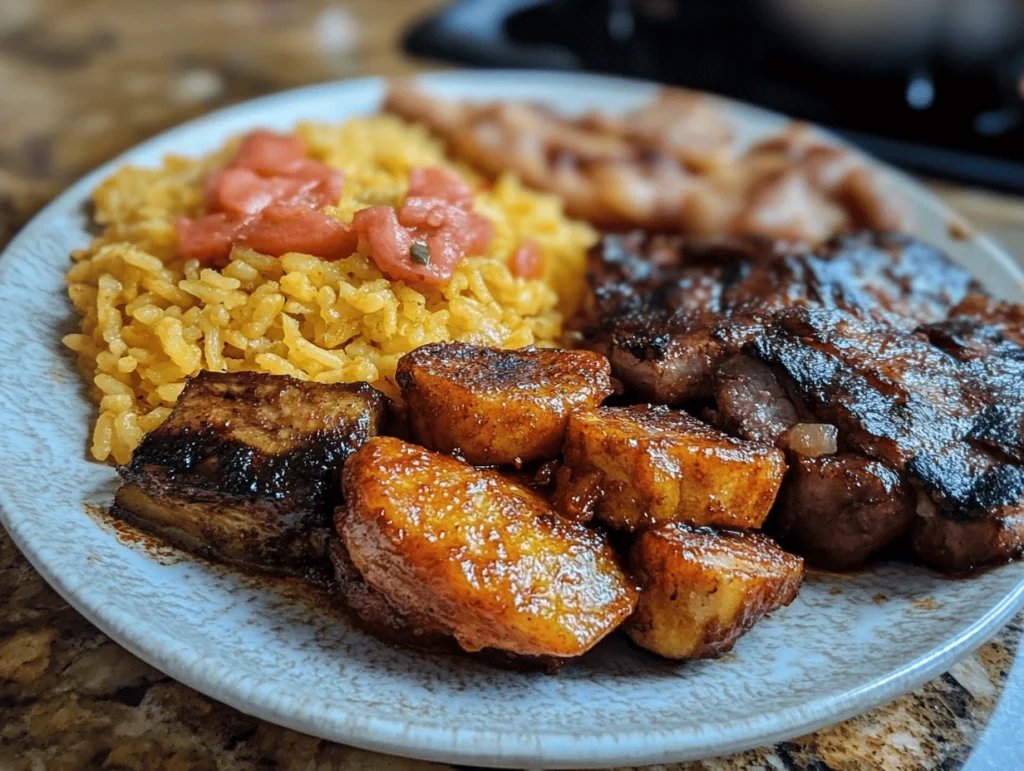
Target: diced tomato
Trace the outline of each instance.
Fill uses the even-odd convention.
[[[299,136],[292,134],[280,134],[260,129],[251,133],[244,139],[235,158],[230,165],[234,167],[247,168],[263,176],[286,175],[293,173],[306,158],[307,149],[305,144]]]
[[[430,236],[432,231],[445,231],[450,240],[462,250],[464,256],[468,254],[477,256],[485,253],[489,247],[494,234],[493,225],[486,217],[453,205],[437,198],[411,197],[406,199],[398,216],[401,225],[423,231],[424,236]]]
[[[494,227],[490,220],[479,214],[471,212],[467,215],[463,245],[467,254],[474,256],[483,256],[489,248],[494,236]]]
[[[534,279],[541,278],[544,272],[543,255],[539,246],[533,239],[523,238],[520,242],[510,261],[510,269],[514,276],[526,279]]]
[[[321,208],[338,204],[343,189],[344,173],[340,170],[334,169],[318,162],[305,159],[292,174],[292,178],[306,182],[314,183],[308,190],[306,202],[314,208]]]
[[[410,169],[408,197],[412,198],[419,197],[439,198],[453,205],[468,210],[473,204],[472,190],[458,173],[442,167],[428,167]]]
[[[394,208],[386,206],[376,206],[359,211],[354,216],[353,227],[356,232],[365,238],[369,246],[371,258],[384,275],[393,280],[401,280],[411,283],[438,285],[446,282],[451,276],[455,266],[465,254],[452,241],[450,234],[442,232],[427,235],[417,229],[412,231],[401,224]],[[425,241],[430,257],[429,265],[418,264],[412,259],[411,250],[414,238]]]
[[[313,191],[320,183],[314,179],[301,179],[281,176],[263,177],[248,169],[242,168],[226,168],[213,176],[207,188],[207,209],[213,212],[222,212],[233,218],[244,218],[258,213],[268,206],[279,203],[301,205],[314,195]]]
[[[275,204],[267,207],[255,217],[241,226],[237,235],[237,242],[262,253],[277,256],[290,252],[299,252],[329,259],[338,259],[351,255],[358,245],[358,236],[343,224],[321,212],[300,206]]]
[[[206,263],[218,263],[227,261],[231,251],[236,225],[231,223],[224,214],[212,214],[194,220],[182,217],[176,224],[176,235],[179,251],[187,259],[197,259]]]

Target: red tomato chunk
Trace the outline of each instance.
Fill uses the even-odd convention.
[[[456,173],[442,168],[411,169],[408,196],[397,213],[393,208],[380,206],[357,212],[353,221],[353,228],[368,244],[371,258],[384,275],[393,280],[438,285],[448,281],[458,263],[468,255],[482,255],[487,251],[494,236],[493,224],[484,217],[472,211],[472,190]],[[428,262],[424,263],[423,253],[413,254],[414,241],[425,245]]]
[[[237,242],[262,253],[278,257],[289,252],[298,252],[315,255],[327,259],[338,259],[351,255],[357,247],[359,237],[342,223],[320,212],[299,206],[275,204],[264,209],[260,215],[241,226],[236,237]]]
[[[244,139],[235,158],[225,168],[210,175],[206,181],[205,200],[209,214],[196,220],[182,219],[176,226],[178,249],[184,257],[212,263],[225,263],[235,242],[259,251],[276,256],[292,251],[307,253],[334,260],[352,253],[358,240],[344,225],[317,210],[338,202],[342,190],[343,174],[307,157],[305,144],[300,137],[257,130]]]
[[[543,256],[539,246],[533,239],[523,238],[518,246],[511,259],[510,269],[514,276],[526,279],[536,279],[542,277],[544,272]]]

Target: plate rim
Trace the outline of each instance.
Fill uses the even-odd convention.
[[[43,556],[34,544],[30,523],[16,516],[7,491],[0,487],[0,519],[17,547],[50,586],[90,622],[138,658],[197,691],[247,713],[285,727],[365,749],[433,761],[495,766],[583,768],[598,765],[634,765],[697,759],[759,747],[822,728],[863,713],[930,680],[995,634],[1024,603],[1024,578],[972,624],[895,671],[873,679],[847,691],[724,725],[715,723],[710,742],[700,729],[711,724],[686,724],[676,731],[631,731],[627,733],[504,732],[496,730],[448,728],[418,724],[414,717],[402,720],[359,716],[342,706],[321,703],[333,718],[325,722],[322,709],[314,709],[291,694],[276,694],[273,700],[260,699],[262,684],[249,676],[241,681],[203,669],[201,656],[174,655],[173,635],[149,628],[144,635],[133,631],[137,618],[114,608],[82,582],[68,582]],[[255,113],[276,102],[305,100],[339,91],[384,88],[386,78],[368,77],[338,80],[270,94],[207,113],[162,132],[134,146],[80,178],[33,216],[0,253],[0,283],[14,263],[6,257],[20,250],[50,218],[85,202],[98,182],[151,147],[233,116]],[[458,70],[416,74],[414,78],[430,81],[542,78],[562,81],[579,88],[657,87],[655,82],[608,76],[539,70]],[[872,158],[873,162],[923,194],[915,196],[916,203],[954,220],[963,220],[928,189],[908,175]],[[974,233],[971,240],[1023,284],[1024,270],[991,237]],[[748,111],[779,118],[779,113],[714,95],[716,99]],[[814,127],[840,143],[828,130]]]

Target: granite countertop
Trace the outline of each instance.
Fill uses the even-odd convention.
[[[437,0],[245,0],[150,2],[123,0],[2,0],[0,10],[0,247],[45,202],[90,168],[160,130],[222,105],[301,84],[363,74],[398,74],[423,67],[397,51],[399,31]],[[308,737],[239,713],[177,683],[143,663],[94,628],[41,580],[0,528],[0,771],[84,769],[192,770],[209,769],[399,769],[430,765],[387,757]],[[1018,733],[1024,700],[1024,663],[1012,669],[1024,622],[1022,614],[990,642],[925,687],[865,715],[805,737],[714,761],[673,766],[678,769],[813,769],[1011,767],[1024,766]],[[1024,254],[1024,206],[1017,200],[945,184],[933,189],[978,226]]]

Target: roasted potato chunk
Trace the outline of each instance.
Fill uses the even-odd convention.
[[[328,567],[327,543],[331,528],[331,512],[340,499],[340,470],[347,457],[366,440],[378,433],[385,417],[386,398],[367,384],[322,384],[300,381],[289,377],[247,372],[222,374],[203,371],[188,382],[168,420],[144,438],[128,465],[118,468],[123,480],[111,512],[182,548],[224,561],[276,572],[299,573]]]
[[[597,406],[612,393],[609,362],[593,352],[544,349],[501,350],[458,343],[443,343],[423,346],[401,358],[396,375],[407,410],[413,439],[432,449],[456,454],[478,465],[518,464],[553,458],[561,448],[570,411]]]
[[[630,563],[635,576],[641,584],[641,595],[636,611],[622,627],[636,644],[661,656],[674,659],[716,657],[730,650],[737,639],[769,612],[792,601],[797,593],[804,575],[803,560],[784,551],[766,536],[756,532],[693,530],[677,523],[639,534],[630,552]]]
[[[729,437],[683,412],[643,405],[631,407],[606,407],[571,414],[564,447],[564,461],[555,495],[557,508],[564,516],[585,521],[595,515],[611,527],[632,531],[674,522],[695,526],[757,528],[764,522],[774,501],[786,469],[783,453],[772,447]]]
[[[342,477],[346,504],[336,511],[336,526],[354,565],[366,581],[398,607],[410,608],[453,637],[468,652],[491,648],[529,656],[573,657],[584,653],[623,621],[635,606],[636,589],[623,573],[605,536],[580,524],[559,519],[539,495],[491,470],[477,469],[453,458],[389,437],[377,437],[350,457]]]

